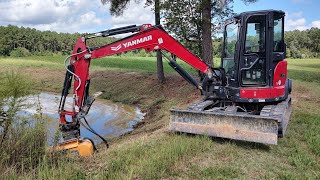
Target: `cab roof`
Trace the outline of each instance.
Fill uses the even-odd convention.
[[[265,10],[253,11],[249,11],[238,14],[234,16],[234,18],[239,19],[240,19],[245,16],[259,14],[264,14],[273,13],[278,14],[285,15],[285,12],[281,10],[275,10],[271,9],[269,10]]]

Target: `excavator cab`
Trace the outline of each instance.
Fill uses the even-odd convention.
[[[176,109],[172,109],[169,130],[177,132],[182,132],[196,134],[203,134],[211,136],[269,144],[277,144],[278,138],[283,136],[286,130],[289,120],[291,112],[291,90],[292,82],[287,76],[286,46],[284,40],[284,22],[285,12],[276,10],[265,10],[263,11],[244,12],[230,19],[225,22],[223,44],[220,68],[213,68],[219,73],[213,73],[218,77],[213,80],[208,78],[204,78],[202,87],[206,93],[204,99],[189,106],[186,110]]]
[[[234,87],[258,87],[273,86],[273,76],[272,72],[278,63],[280,61],[284,60],[286,55],[286,46],[284,42],[284,20],[285,14],[283,11],[267,10],[269,11],[248,12],[242,13],[227,21],[224,30],[224,38],[222,56],[222,66],[225,70],[228,84]]]

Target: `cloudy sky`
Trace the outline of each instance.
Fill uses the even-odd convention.
[[[112,17],[108,11],[109,7],[108,5],[102,5],[99,0],[0,0],[0,25],[5,26],[9,24],[21,26],[32,27],[41,30],[49,30],[61,32],[95,32],[101,30],[124,25],[151,23],[153,24],[153,14],[150,7],[145,8],[143,0],[140,4],[133,1],[123,15],[124,16],[116,17]],[[283,10],[287,13],[286,26],[286,30],[295,30],[293,29],[304,30],[313,27],[320,27],[320,16],[319,14],[320,0],[259,0],[258,3],[246,5],[239,0],[235,0],[234,8],[237,13],[244,11],[266,9],[279,9]]]
[[[296,30],[294,29],[303,30],[308,29],[312,27],[316,27],[320,28],[320,14],[318,13],[320,6],[320,0],[258,0],[258,2],[253,4],[246,5],[239,0],[235,0],[234,7],[235,11],[238,12],[254,10],[269,9],[273,9],[282,10],[286,12],[286,30]]]

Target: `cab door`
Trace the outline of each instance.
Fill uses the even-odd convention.
[[[270,37],[268,25],[269,19],[269,14],[255,14],[244,17],[244,30],[243,37],[244,41],[242,45],[240,56],[239,69],[239,81],[241,87],[262,87],[268,85],[268,70],[270,56],[268,56],[269,49],[268,40]]]

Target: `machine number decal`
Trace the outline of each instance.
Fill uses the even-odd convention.
[[[163,43],[163,39],[161,38],[159,38],[158,41],[159,44],[162,44]]]

